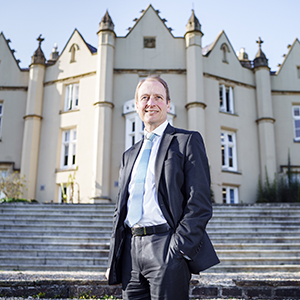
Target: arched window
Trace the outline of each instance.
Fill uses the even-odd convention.
[[[222,50],[223,54],[222,62],[227,63],[228,63],[227,57],[227,53],[231,52],[229,50],[229,49],[228,45],[225,43],[222,44],[220,49]]]
[[[75,55],[76,57],[76,50],[79,50],[79,46],[76,44],[72,44],[72,46],[71,46],[69,51],[71,54],[70,64],[71,63],[76,62]]]

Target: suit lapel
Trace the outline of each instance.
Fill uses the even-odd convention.
[[[132,147],[127,154],[126,157],[128,157],[128,160],[123,163],[125,163],[124,170],[124,177],[126,181],[124,182],[124,186],[122,187],[121,202],[121,208],[127,201],[127,195],[128,187],[130,180],[133,167],[135,162],[137,158],[143,143],[143,139],[134,145]]]
[[[160,179],[162,173],[162,169],[165,158],[171,142],[174,136],[175,130],[169,123],[162,136],[161,142],[158,151],[155,164],[155,183],[157,195],[158,195],[158,190]]]

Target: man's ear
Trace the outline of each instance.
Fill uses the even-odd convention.
[[[169,114],[170,110],[170,105],[171,101],[169,100],[168,99],[167,106],[167,111]]]

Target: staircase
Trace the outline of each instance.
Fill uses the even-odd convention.
[[[107,267],[107,261],[112,225],[112,218],[114,209],[114,205],[54,204],[2,204],[0,207],[0,269],[5,270],[44,270],[67,271],[105,271]]]
[[[213,218],[209,223],[207,229],[221,262],[220,264],[209,270],[209,272],[292,272],[300,272],[300,204],[253,204],[251,205],[215,205]]]
[[[100,204],[96,205],[78,204],[0,204],[0,270],[44,270],[67,271],[106,271],[107,261],[112,224],[114,204]],[[214,218],[209,222],[207,230],[222,263],[205,272],[239,272],[300,271],[300,205],[286,204],[255,204],[251,205],[214,205]]]

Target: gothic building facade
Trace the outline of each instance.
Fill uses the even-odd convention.
[[[23,197],[41,202],[61,202],[65,193],[68,202],[93,203],[116,200],[118,188],[118,176],[122,152],[143,137],[143,125],[135,111],[134,98],[135,87],[140,79],[156,73],[168,82],[171,94],[171,110],[167,118],[174,126],[199,131],[204,138],[210,165],[214,198],[216,203],[255,203],[259,179],[265,181],[267,173],[270,180],[279,175],[285,176],[289,152],[293,172],[300,169],[300,44],[298,38],[288,48],[288,52],[277,72],[271,72],[266,55],[262,52],[262,40],[258,40],[258,51],[252,62],[242,48],[237,55],[225,33],[221,32],[211,45],[203,47],[201,25],[193,11],[187,23],[185,37],[174,37],[157,12],[150,4],[124,38],[116,36],[112,19],[107,11],[99,25],[97,49],[87,43],[76,29],[59,55],[55,47],[47,61],[42,50],[42,37],[38,38],[39,45],[32,57],[32,61],[28,69],[21,69],[3,33],[0,36],[0,176],[6,176],[15,169],[25,176],[27,186]]]

